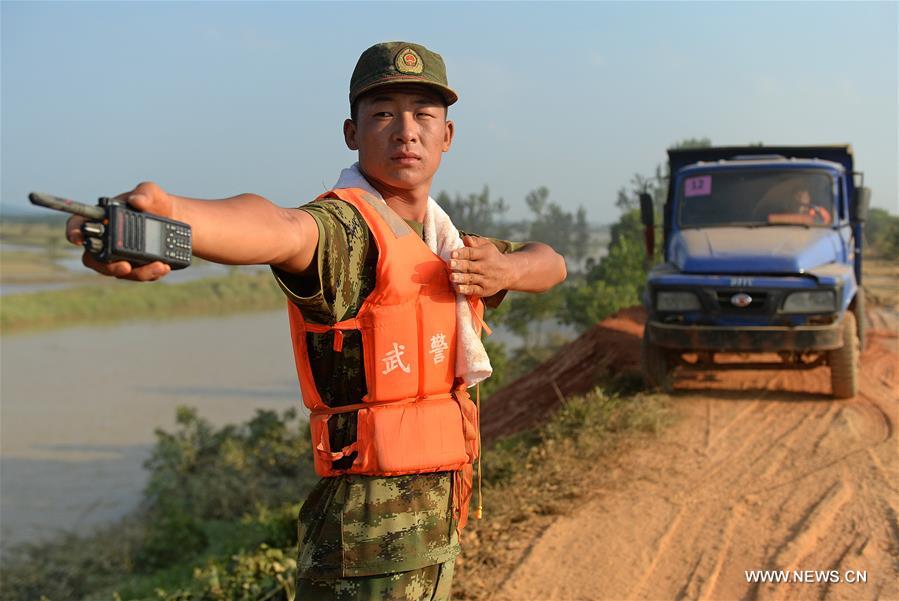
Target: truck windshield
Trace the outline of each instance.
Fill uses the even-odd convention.
[[[778,171],[743,170],[729,171],[709,170],[709,172],[693,171],[681,180],[677,193],[680,227],[708,227],[756,225],[793,225],[828,226],[833,223],[834,208],[833,179],[830,174],[819,171],[782,170]]]

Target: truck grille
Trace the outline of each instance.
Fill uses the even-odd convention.
[[[718,290],[716,294],[719,308],[724,312],[753,313],[757,313],[765,311],[768,301],[768,293],[764,291],[753,290],[749,291],[733,290],[723,291]],[[747,305],[743,307],[736,306],[732,303],[731,298],[740,293],[746,294],[751,298],[751,302]]]

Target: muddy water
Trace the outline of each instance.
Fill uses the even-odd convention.
[[[258,408],[282,410],[300,404],[285,312],[278,312],[160,323],[145,322],[111,327],[87,327],[3,337],[0,344],[0,532],[3,548],[20,541],[45,538],[60,530],[84,531],[130,512],[139,501],[147,475],[141,466],[154,441],[154,428],[173,429],[176,406],[189,405],[216,425],[245,421]]]
[[[154,444],[154,428],[172,429],[177,405],[195,406],[201,416],[218,425],[243,422],[259,408],[281,410],[301,405],[285,311],[166,322],[143,322],[117,326],[85,327],[0,338],[0,543],[5,548],[20,541],[45,539],[62,530],[84,532],[122,516],[137,507],[147,475],[142,465]],[[514,348],[522,342],[515,336],[497,327],[492,339]]]

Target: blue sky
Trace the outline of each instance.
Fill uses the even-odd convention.
[[[614,222],[616,191],[636,172],[650,174],[671,143],[687,137],[709,137],[715,144],[810,144],[851,143],[876,205],[897,212],[897,3],[437,3],[3,2],[2,17],[2,208],[25,208],[28,191],[40,190],[86,201],[128,190],[141,180],[154,180],[173,193],[208,199],[255,191],[286,207],[305,203],[331,185],[354,156],[344,145],[340,129],[347,114],[347,82],[360,52],[377,41],[401,39],[422,43],[444,55],[450,82],[462,99],[450,110],[458,135],[434,182],[434,191],[472,193],[487,185],[512,206],[509,217],[525,217],[524,195],[538,186],[548,186],[552,198],[570,210],[584,204],[591,222]]]

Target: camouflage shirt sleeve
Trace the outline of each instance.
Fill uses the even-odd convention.
[[[327,199],[305,204],[300,209],[311,215],[318,226],[319,240],[314,259],[314,267],[305,274],[292,274],[273,268],[274,275],[287,296],[302,309],[305,317],[317,323],[331,323],[354,316],[373,285],[372,252],[376,252],[375,246],[369,244],[370,233],[362,218],[351,205],[337,199]]]

